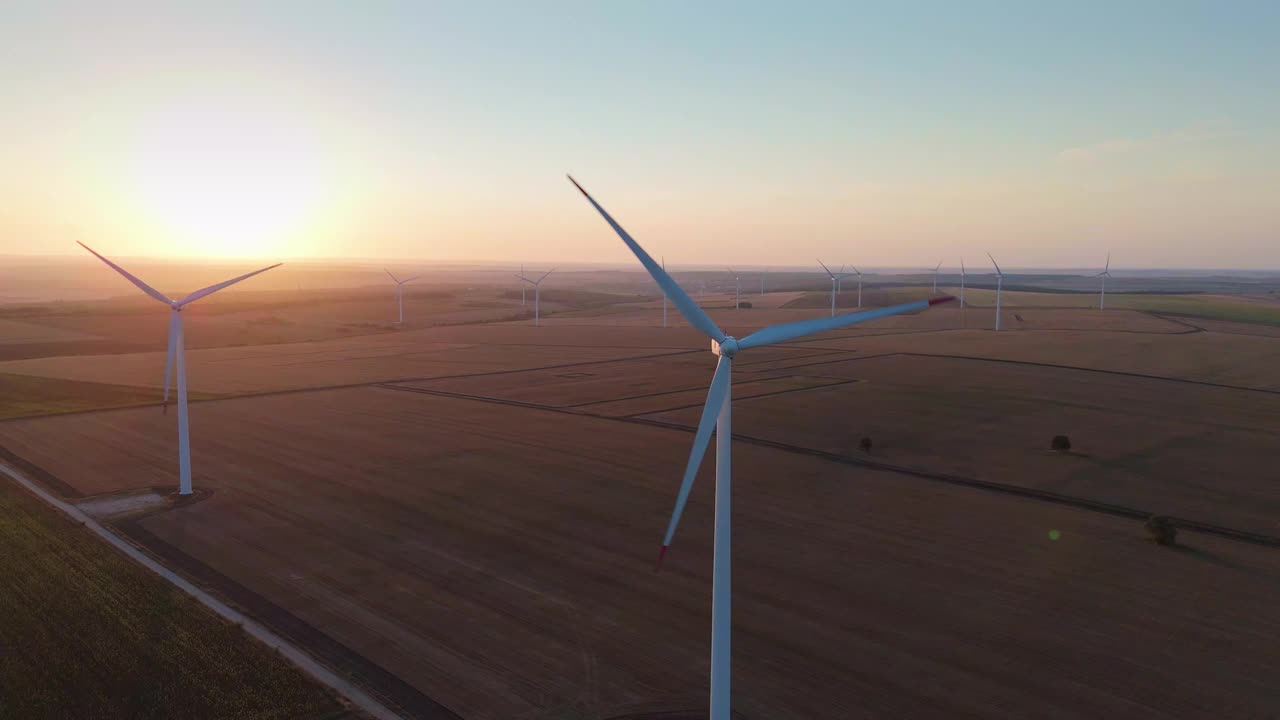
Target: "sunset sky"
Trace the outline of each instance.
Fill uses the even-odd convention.
[[[0,254],[71,254],[81,239],[113,255],[626,262],[629,254],[563,177],[570,171],[652,252],[688,263],[803,265],[816,256],[865,265],[931,266],[994,253],[1009,266],[1076,267],[1098,264],[1110,249],[1118,266],[1280,268],[1280,2],[1205,2],[937,3],[568,2],[464,2],[74,3],[17,1],[0,4]]]

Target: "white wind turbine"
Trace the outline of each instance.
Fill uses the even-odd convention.
[[[849,267],[853,270],[853,274],[857,276],[858,280],[857,307],[862,308],[862,274],[859,269],[851,265]]]
[[[402,294],[404,285],[417,279],[420,276],[415,276],[402,280],[397,279],[390,271],[383,269],[396,284],[396,289],[399,317],[397,323],[403,323],[403,299]]]
[[[671,297],[677,308],[690,324],[711,339],[711,349],[718,359],[674,509],[659,555],[659,564],[667,552],[714,427],[717,437],[712,613],[710,720],[730,720],[731,549],[730,508],[731,472],[731,377],[733,358],[740,352],[896,314],[924,309],[951,298],[944,297],[830,318],[785,323],[761,329],[739,340],[724,334],[711,319],[601,206],[570,176],[571,181],[620,237],[654,279]]]
[[[182,311],[189,304],[227,287],[281,265],[278,263],[196,291],[178,300],[171,299],[82,243],[78,243],[149,296],[170,307],[170,316],[165,373],[164,408],[166,413],[171,374],[176,374],[176,386],[178,405],[178,422],[180,473],[179,495],[186,496],[192,494],[188,415],[188,400],[185,359],[185,348]]]
[[[831,316],[835,318],[836,302],[836,298],[839,291],[839,286],[842,279],[853,274],[853,273],[838,275],[834,273],[818,258],[819,264],[829,276],[832,282],[831,299]],[[842,264],[841,271],[845,267]]]
[[[728,271],[734,276],[735,282],[735,310],[739,309],[740,301],[740,275],[731,267],[727,267]]]
[[[965,290],[966,272],[963,258],[960,258],[961,274],[960,308],[963,310],[965,306]]]
[[[1001,294],[1003,274],[995,260],[988,251],[988,255],[991,260],[996,271],[997,279],[996,313],[995,320],[995,330],[999,332],[1001,321]]]
[[[522,268],[522,274],[518,276],[522,281],[534,286],[535,292],[535,326],[540,326],[540,285],[549,275],[555,272],[555,268],[548,271],[535,281],[530,279],[523,274],[523,265]]]
[[[526,291],[527,289],[524,283],[526,279],[524,275],[524,267],[522,263],[520,267],[520,272],[514,276],[522,281],[521,287],[522,299],[522,306],[527,305],[526,296]]]
[[[1109,265],[1110,253],[1108,253],[1105,267],[1103,271],[1095,276],[1101,278],[1100,309],[1105,309],[1105,285],[1107,278],[1111,277],[1109,270]]]
[[[933,277],[933,284],[932,289],[933,295],[937,293],[938,274],[942,263],[941,260],[936,267],[932,269]]]

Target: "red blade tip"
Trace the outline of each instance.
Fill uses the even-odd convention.
[[[928,299],[928,304],[931,306],[939,304],[952,301],[956,299],[954,296],[944,295]]]
[[[669,546],[663,545],[660,549],[658,556],[657,562],[655,568],[655,572],[661,569],[663,561],[668,550]]]

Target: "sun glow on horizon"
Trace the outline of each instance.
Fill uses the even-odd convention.
[[[293,254],[295,237],[313,220],[327,187],[321,148],[304,126],[286,112],[246,103],[205,102],[168,105],[143,117],[134,130],[129,156],[138,220],[154,227],[160,236],[169,238],[169,252],[204,256],[237,257]]]

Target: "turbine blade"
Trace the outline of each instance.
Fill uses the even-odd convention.
[[[658,559],[659,567],[671,542],[686,504],[695,478],[708,445],[727,392],[730,375],[729,368],[729,360],[721,356],[711,382],[701,418],[699,422],[682,482]]]
[[[833,279],[835,279],[834,275],[820,259],[817,260],[827,274]]]
[[[960,264],[962,272],[962,276],[965,272],[965,266],[962,258],[961,257]]]
[[[1110,253],[1109,251],[1107,256],[1106,263],[1106,264],[1104,268],[1104,272],[1110,271],[1109,270]]]
[[[398,284],[406,284],[413,281],[417,279],[422,276],[413,276],[399,282]]]
[[[697,304],[601,206],[569,175],[570,180],[620,237],[667,295],[690,324],[707,336],[718,342],[723,341],[726,336]]]
[[[278,263],[243,275],[194,292],[179,301],[178,305],[183,306],[216,292],[229,286],[279,266],[284,263]]]
[[[854,266],[850,265],[849,267],[853,270],[853,275],[861,276],[862,273]]]
[[[83,247],[110,267],[120,274],[145,293],[155,299],[167,305],[172,304],[172,300],[148,285],[116,264],[101,255],[81,242],[77,241],[79,245]]]
[[[923,310],[933,305],[953,300],[953,296],[940,296],[927,300],[824,318],[786,323],[764,328],[738,341],[738,349],[742,350],[786,341],[871,320],[917,310]]]
[[[933,269],[935,273],[936,272],[940,269],[942,262],[940,261],[936,267]]]
[[[535,284],[540,284],[544,280],[551,274],[557,270],[554,268],[547,272],[537,280]]]
[[[987,253],[993,264],[995,268],[998,275],[1002,275],[1003,274],[1001,270],[991,254],[989,252]]]
[[[384,272],[397,284],[401,283],[400,282],[390,271],[384,268]]]

